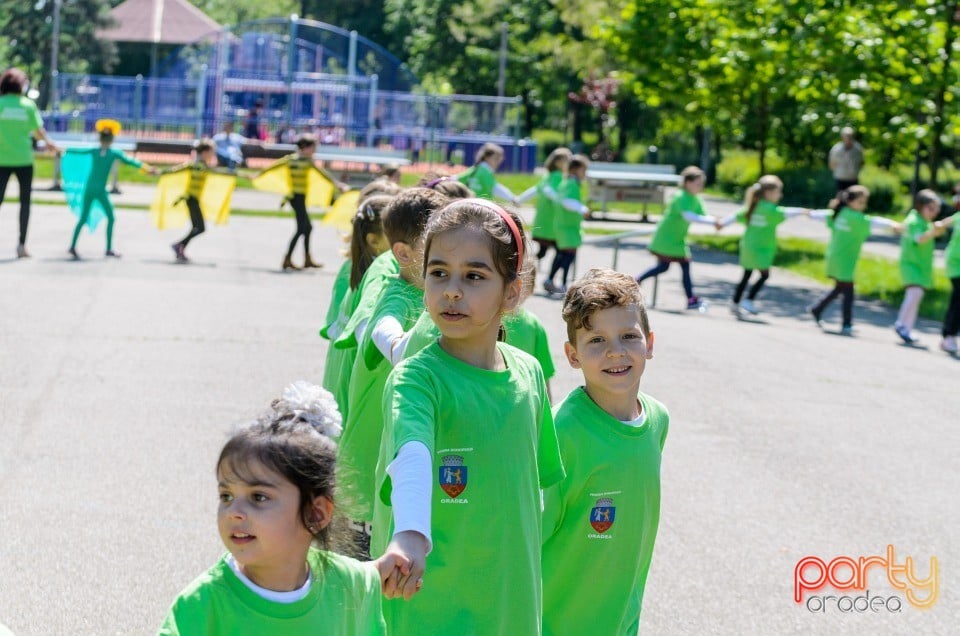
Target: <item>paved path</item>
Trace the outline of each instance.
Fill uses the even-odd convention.
[[[120,211],[115,245],[125,256],[117,262],[95,257],[76,263],[64,259],[73,217],[62,207],[37,206],[28,244],[34,258],[15,261],[16,211],[8,204],[0,210],[0,414],[0,499],[0,621],[19,635],[151,634],[177,592],[218,557],[214,461],[231,425],[256,413],[292,379],[319,379],[326,347],[316,333],[327,304],[341,244],[331,229],[318,225],[313,243],[326,268],[313,273],[282,274],[278,270],[293,219],[233,218],[227,227],[213,227],[190,247],[195,265],[175,266],[169,246],[182,231],[156,232],[143,211]],[[698,252],[693,272],[698,291],[714,303],[706,315],[684,311],[678,270],[665,274],[651,322],[656,333],[655,358],[648,365],[642,388],[667,404],[673,416],[663,464],[662,520],[645,601],[645,634],[952,634],[960,611],[960,478],[957,380],[960,362],[934,350],[899,346],[890,327],[895,312],[881,305],[857,303],[857,338],[838,337],[836,312],[825,334],[803,316],[803,307],[821,291],[807,280],[776,270],[760,303],[766,312],[754,321],[737,321],[723,306],[739,273],[728,256]],[[855,615],[813,614],[792,601],[794,566],[803,556],[881,555],[891,543],[899,560],[912,555],[924,575],[931,555],[940,559],[940,599],[934,610]],[[554,396],[563,396],[581,381],[562,359],[560,302],[537,296],[527,302],[548,324],[559,374],[553,381]],[[654,262],[647,252],[634,246],[621,254],[621,269],[635,273]],[[588,246],[581,254],[580,269],[610,263],[609,249]],[[872,597],[896,592],[877,570],[868,580]],[[102,253],[102,235],[82,235],[80,251],[91,256]],[[935,346],[937,324],[921,323],[922,342]]]

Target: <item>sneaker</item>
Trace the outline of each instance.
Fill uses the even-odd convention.
[[[753,304],[751,300],[747,299],[741,300],[740,306],[742,309],[753,315],[757,315],[759,313]]]
[[[822,328],[822,320],[820,312],[817,311],[814,306],[809,306],[808,310],[812,317],[817,327]]]
[[[843,336],[847,336],[850,337],[854,336],[854,331],[852,325],[843,325],[839,333]]]
[[[940,344],[940,349],[943,351],[952,355],[957,354],[959,349],[955,336],[948,336],[943,338]]]
[[[80,260],[81,258],[77,252],[75,248],[72,247],[68,249],[68,254],[71,256],[72,260]]]
[[[19,244],[17,247],[17,258],[21,259],[24,258],[29,258],[30,254],[26,250],[24,244]]]
[[[120,258],[121,256],[120,254],[111,249],[106,251],[105,254],[106,257],[116,258]]]
[[[324,265],[314,262],[310,256],[306,256],[303,265],[303,269],[312,268],[322,268]]]
[[[548,279],[544,281],[543,286],[544,290],[549,294],[553,294],[558,293],[558,289],[552,280]]]
[[[690,310],[696,309],[700,309],[703,304],[701,298],[695,296],[688,299],[687,309]]]
[[[177,262],[184,263],[189,262],[189,260],[185,255],[184,248],[182,244],[178,243],[171,246],[175,254],[176,260]]]
[[[282,266],[282,271],[291,270],[300,270],[301,268],[293,264],[292,260],[289,256],[284,259]]]
[[[914,344],[919,340],[913,336],[905,326],[901,325],[896,325],[894,328],[898,336],[902,339],[905,344]]]
[[[730,310],[732,314],[738,317],[742,317],[742,309],[740,305],[734,302],[730,306]]]

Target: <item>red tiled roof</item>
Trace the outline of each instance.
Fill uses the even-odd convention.
[[[98,37],[114,41],[155,43],[162,44],[188,44],[221,29],[220,25],[186,0],[127,0],[110,11],[110,16],[115,20],[115,26],[97,31]]]

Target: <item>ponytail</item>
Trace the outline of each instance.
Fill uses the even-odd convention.
[[[744,205],[746,209],[746,222],[749,223],[753,213],[761,199],[763,194],[769,191],[783,188],[783,183],[779,178],[773,175],[765,175],[760,177],[758,181],[749,188],[747,192]]]

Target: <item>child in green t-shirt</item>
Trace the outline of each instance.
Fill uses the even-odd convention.
[[[589,159],[583,155],[574,155],[568,163],[565,176],[559,184],[554,209],[553,227],[556,253],[547,278],[544,282],[544,289],[551,294],[561,294],[565,293],[570,268],[575,260],[578,248],[582,243],[582,220],[590,215],[590,209],[583,203],[582,183],[589,165]],[[559,286],[554,283],[554,277],[562,269],[562,282]]]
[[[495,173],[504,160],[505,154],[503,147],[497,144],[488,142],[483,144],[477,153],[474,165],[464,172],[456,176],[456,179],[465,185],[479,198],[492,199],[494,196],[512,202],[516,199],[514,193],[496,180]]]
[[[776,233],[777,226],[788,218],[803,214],[809,214],[809,210],[795,207],[785,208],[777,205],[783,195],[783,182],[775,175],[764,175],[747,190],[744,209],[722,220],[718,226],[723,227],[735,222],[740,222],[746,226],[739,245],[739,260],[744,273],[734,292],[732,310],[738,317],[744,311],[755,316],[758,312],[753,302],[769,277],[769,271],[773,263],[777,248]],[[760,276],[751,288],[746,299],[741,300],[754,270],[759,270]]]
[[[347,417],[338,455],[341,468],[341,489],[350,517],[366,532],[357,538],[361,549],[369,549],[369,525],[373,520],[373,503],[375,496],[375,475],[383,424],[383,391],[387,377],[395,364],[402,359],[408,331],[423,311],[423,292],[421,288],[422,257],[420,251],[423,232],[430,215],[444,206],[449,200],[444,196],[427,188],[412,188],[392,199],[383,212],[382,222],[387,241],[399,265],[398,274],[386,276],[376,298],[372,300],[372,311],[358,339],[357,355],[349,377]]]
[[[390,634],[536,634],[540,632],[542,596],[541,547],[541,491],[563,477],[563,471],[542,372],[534,358],[499,340],[503,313],[514,310],[521,296],[526,247],[523,226],[518,216],[485,199],[456,200],[431,217],[424,240],[424,302],[441,335],[436,342],[396,366],[389,377],[384,394],[385,423],[377,469],[378,494],[373,525],[373,554],[384,554],[379,563],[386,598],[384,612]]]
[[[952,291],[941,332],[943,338],[940,344],[941,350],[952,355],[956,355],[958,351],[957,336],[960,331],[960,212],[956,212],[951,216],[937,223],[942,228],[953,227],[953,231],[949,242],[944,251],[945,271],[951,283]]]
[[[569,149],[561,147],[551,152],[545,161],[544,168],[545,173],[539,182],[516,197],[514,203],[518,206],[536,194],[537,198],[534,218],[532,223],[531,234],[533,240],[538,246],[536,257],[538,262],[543,259],[549,249],[556,246],[556,235],[554,227],[555,206],[558,196],[558,190],[572,155]]]
[[[356,305],[356,291],[363,276],[374,260],[382,253],[389,250],[389,244],[382,229],[381,214],[393,197],[386,195],[374,195],[360,201],[352,223],[349,258],[345,261],[336,279],[324,326],[320,330],[320,336],[333,342],[340,336]],[[341,369],[345,350],[330,345],[327,349],[322,386],[333,393],[343,412],[346,406],[346,394],[336,395],[341,374],[349,374],[351,368]]]
[[[686,239],[690,223],[699,223],[717,226],[719,221],[714,217],[706,214],[698,194],[704,189],[706,177],[701,169],[694,166],[689,166],[680,173],[681,187],[671,200],[657,227],[648,249],[657,259],[657,264],[636,278],[637,282],[641,283],[648,278],[662,274],[668,270],[671,263],[676,262],[681,265],[683,286],[687,299],[687,308],[703,310],[705,306],[701,299],[693,293],[693,285],[690,273],[691,252]]]
[[[160,636],[199,634],[215,635],[246,634],[334,635],[385,634],[380,585],[376,568],[330,551],[332,545],[342,550],[342,529],[334,508],[336,468],[336,438],[341,432],[341,419],[330,393],[305,381],[291,384],[260,419],[234,433],[221,451],[216,467],[219,494],[218,531],[228,553],[179,593],[159,631]]]
[[[669,425],[669,415],[664,405],[639,390],[646,363],[652,358],[654,339],[637,282],[629,276],[607,269],[592,269],[570,287],[564,300],[563,313],[569,341],[563,346],[570,365],[583,373],[584,385],[572,391],[553,413],[567,477],[544,491],[543,552],[543,634],[637,634],[644,590],[660,516],[660,475],[661,455]],[[571,555],[590,555],[572,560]]]
[[[943,226],[932,223],[940,212],[941,201],[937,193],[929,189],[922,189],[915,195],[914,204],[903,223],[903,231],[901,242],[900,271],[904,286],[904,297],[894,327],[896,334],[907,344],[915,344],[917,340],[912,331],[917,319],[920,305],[925,291],[933,286],[933,264],[935,243],[934,239],[945,230]]]
[[[888,219],[865,215],[870,192],[865,186],[855,185],[840,192],[837,199],[832,200],[828,211],[817,211],[811,214],[811,218],[826,220],[832,234],[826,252],[826,275],[835,280],[835,287],[808,309],[816,324],[820,327],[823,312],[837,297],[842,295],[842,326],[840,335],[853,336],[852,316],[854,297],[854,274],[863,244],[874,228],[884,228],[899,231],[901,225]]]

